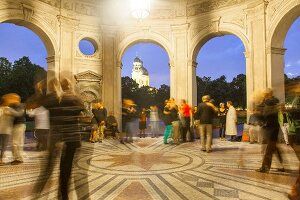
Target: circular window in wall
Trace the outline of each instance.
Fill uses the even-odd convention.
[[[95,42],[92,40],[87,38],[83,38],[85,39],[80,40],[79,44],[79,48],[82,54],[83,53],[84,55],[88,55],[88,56],[92,55],[96,52],[97,48],[96,42]]]

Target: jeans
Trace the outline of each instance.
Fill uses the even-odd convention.
[[[210,151],[211,150],[212,140],[212,124],[200,124],[199,127],[200,137],[202,150]]]

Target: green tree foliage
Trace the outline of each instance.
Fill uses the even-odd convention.
[[[15,61],[13,65],[5,58],[0,58],[0,87],[2,87],[0,93],[1,95],[12,92],[19,94],[23,100],[25,100],[34,93],[34,86],[36,81],[46,77],[47,73],[43,68],[39,66],[32,63],[29,58],[25,56],[19,59],[20,60]]]
[[[0,57],[0,94],[1,96],[9,92],[9,87],[8,87],[11,74],[12,70],[12,65],[6,58],[2,57]]]
[[[197,85],[197,99],[198,103],[202,102],[201,98],[202,98],[203,95],[210,95],[215,101],[215,105],[217,105],[221,102],[225,102],[229,100],[233,102],[235,106],[245,108],[246,106],[246,77],[244,74],[240,74],[231,81],[233,82],[228,82],[226,81],[226,77],[224,75],[214,80],[211,80],[211,77],[196,77]]]
[[[130,77],[126,76],[127,77],[122,77],[121,81],[122,89],[122,98],[127,98],[131,99],[137,104],[139,108],[148,108],[152,105],[157,105],[161,107],[161,105],[163,105],[164,100],[170,98],[170,87],[166,85],[161,85],[159,89],[157,89],[153,87],[146,86],[139,88],[137,83],[132,79]]]

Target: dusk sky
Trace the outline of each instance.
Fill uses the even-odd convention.
[[[238,37],[231,35],[224,36],[211,39],[203,46],[198,54],[197,59],[198,64],[197,71],[197,75],[202,77],[205,76],[215,79],[224,74],[229,82],[237,75],[246,71],[245,66],[244,47],[241,41]],[[3,23],[0,26],[0,57],[6,57],[11,63],[23,56],[28,56],[32,62],[41,66],[47,68],[46,58],[47,54],[45,46],[37,35],[29,29],[11,24]],[[139,43],[128,48],[122,58],[123,67],[122,72],[122,76],[127,76],[131,77],[131,73],[133,61],[137,54],[143,60],[144,66],[148,69],[150,77],[150,85],[156,87],[165,84],[169,85],[170,79],[170,73],[168,64],[169,60],[168,56],[164,49],[155,44],[147,43]],[[298,18],[291,27],[287,35],[285,42],[286,53],[285,58],[285,73],[290,77],[300,76],[300,18]],[[90,53],[94,50],[85,42],[82,42],[80,46],[86,53]]]

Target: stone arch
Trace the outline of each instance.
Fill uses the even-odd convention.
[[[287,32],[293,23],[300,15],[300,2],[296,5],[291,3],[286,5],[288,6],[283,8],[274,16],[274,18],[273,23],[270,25],[269,32],[267,39],[267,47],[282,48],[284,48],[283,47]]]
[[[219,27],[219,31],[212,30],[208,28],[202,30],[192,39],[191,44],[189,50],[189,56],[190,60],[195,61],[198,54],[198,53],[205,43],[211,39],[215,37],[224,36],[222,35],[228,34],[237,36],[242,42],[245,48],[245,52],[250,52],[249,41],[246,35],[241,31],[239,27],[235,27],[235,25],[231,25],[227,26]]]
[[[205,43],[209,41],[210,39],[228,34],[230,35],[234,35],[239,38],[242,42],[244,46],[245,50],[245,55],[246,61],[245,59],[246,69],[246,74],[249,74],[250,68],[249,56],[250,50],[250,46],[248,37],[244,34],[241,28],[233,24],[222,24],[215,29],[207,28],[202,30],[191,40],[191,44],[189,50],[189,60],[193,62],[194,63],[196,63],[196,59],[198,54]],[[252,88],[250,87],[252,79],[248,76],[247,77],[246,83],[247,109],[249,109],[250,103],[250,98],[248,97],[252,96]],[[192,87],[193,87],[193,91],[196,91],[196,83],[194,83]]]
[[[51,71],[51,75],[54,75],[55,70],[56,71],[55,67],[56,67],[58,62],[56,58],[58,54],[57,40],[55,38],[54,33],[48,26],[47,28],[46,22],[42,20],[43,19],[37,15],[39,14],[33,14],[29,17],[24,14],[24,11],[17,9],[9,9],[9,13],[6,9],[2,9],[4,10],[0,10],[0,23],[10,23],[25,27],[29,29],[39,36],[46,48],[48,57],[44,59],[47,59],[48,67],[48,72]]]
[[[300,15],[300,1],[295,2],[291,2],[282,7],[277,13],[273,14],[274,17],[269,29],[268,35],[266,43],[267,49],[267,75],[268,73],[267,81],[269,87],[274,89],[274,95],[279,98],[281,102],[285,102],[285,96],[284,73],[284,54],[285,56],[284,42],[286,38],[287,33],[293,23]]]
[[[120,62],[124,53],[127,49],[135,44],[140,43],[153,43],[158,45],[166,51],[168,55],[169,59],[169,63],[172,63],[173,57],[172,55],[170,42],[162,36],[156,33],[152,33],[148,32],[146,35],[144,32],[139,32],[135,33],[126,37],[125,39],[120,42],[117,55],[117,61]]]

